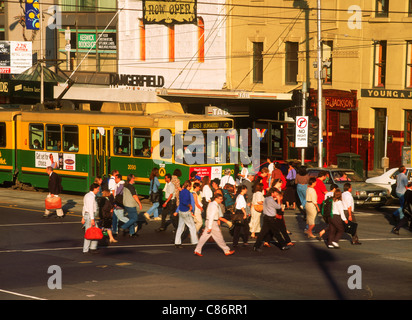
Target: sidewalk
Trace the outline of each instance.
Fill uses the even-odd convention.
[[[43,191],[32,191],[14,190],[10,188],[0,187],[0,206],[15,205],[26,208],[33,208],[39,210],[45,210],[45,199],[48,193],[49,192]],[[72,194],[61,194],[63,209],[64,213],[77,214],[82,215],[83,199],[84,195]],[[143,208],[141,211],[145,212],[152,206],[151,202],[147,199],[140,198]]]

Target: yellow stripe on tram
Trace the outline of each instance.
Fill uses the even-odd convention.
[[[83,172],[69,171],[55,169],[53,171],[59,174],[66,175],[74,176],[78,176],[87,177],[89,174],[87,172]],[[36,168],[26,167],[22,167],[22,171],[24,172],[41,173],[45,173],[45,168]]]

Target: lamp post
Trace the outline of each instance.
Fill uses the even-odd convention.
[[[323,65],[322,60],[322,54],[321,50],[322,48],[321,29],[321,0],[317,0],[317,36],[318,40],[317,51],[317,65],[318,73],[317,71],[318,79],[318,110],[319,126],[318,131],[319,129],[318,156],[318,166],[323,168],[323,135],[322,112],[322,69]]]

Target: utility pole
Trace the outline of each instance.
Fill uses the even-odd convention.
[[[44,102],[44,81],[43,62],[43,24],[42,5],[42,1],[39,1],[39,16],[40,46],[40,103],[43,104]]]
[[[306,101],[307,83],[305,82],[303,82],[302,87],[302,116],[306,116]],[[305,148],[302,148],[301,151],[301,165],[304,166],[305,164]]]
[[[321,49],[322,51],[321,27],[321,0],[317,0],[317,36],[318,40],[317,53],[317,66],[318,72],[317,70],[318,78],[318,110],[319,126],[318,131],[319,129],[318,154],[318,166],[323,168],[323,134],[322,111],[322,71],[323,65],[322,58],[322,54]]]

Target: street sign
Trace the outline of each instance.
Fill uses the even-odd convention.
[[[308,147],[308,117],[306,116],[297,116],[296,119],[295,141],[295,147],[298,148],[304,148]]]

